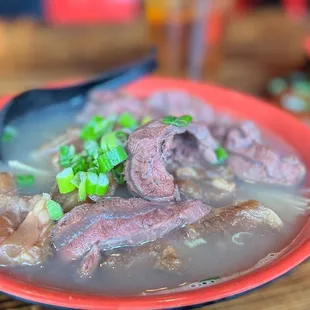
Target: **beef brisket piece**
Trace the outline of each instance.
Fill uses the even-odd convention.
[[[126,145],[128,155],[128,159],[125,164],[125,176],[128,188],[133,194],[148,200],[155,201],[170,201],[174,199],[179,199],[179,192],[174,180],[173,174],[169,173],[166,166],[172,162],[176,162],[184,166],[195,163],[201,163],[205,165],[209,163],[215,163],[217,159],[214,151],[217,146],[217,142],[213,138],[205,125],[194,123],[189,124],[187,127],[179,127],[164,124],[160,121],[153,121],[139,128],[130,135]]]
[[[200,121],[204,123],[209,125],[215,122],[215,113],[213,107],[209,105],[201,99],[193,96],[188,93],[181,90],[170,90],[168,91],[159,91],[152,94],[146,99],[146,105],[150,106],[151,112],[151,116],[154,116],[154,118],[159,118],[168,115],[178,116],[177,117],[187,114],[192,116],[195,121]]]
[[[150,202],[137,198],[126,199],[118,198],[105,199],[102,203],[90,204],[86,204],[75,208],[64,216],[54,227],[52,235],[52,241],[56,249],[63,259],[68,260],[74,260],[80,258],[88,252],[93,245],[97,245],[100,250],[107,250],[123,246],[135,246],[161,238],[173,230],[181,227],[187,224],[195,222],[210,212],[212,208],[196,200],[177,203],[158,203]]]
[[[228,163],[233,170],[236,176],[245,181],[257,182],[284,185],[296,185],[302,180],[305,175],[306,170],[304,166],[298,158],[294,156],[281,156],[274,150],[272,148],[262,144],[261,141],[259,131],[252,123],[247,122],[243,122],[233,126],[228,130],[224,139],[224,145],[230,154]]]
[[[96,90],[91,92],[87,103],[86,104],[84,109],[78,114],[77,119],[78,123],[85,123],[89,121],[94,115],[98,115],[104,117],[115,116],[128,112],[135,116],[138,120],[149,114],[145,105],[142,100],[122,91],[108,91]]]

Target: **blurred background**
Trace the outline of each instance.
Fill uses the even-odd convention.
[[[134,0],[0,0],[0,96],[38,87],[50,82],[64,79],[87,78],[100,73],[109,68],[137,59],[148,52],[153,45],[157,46],[160,66],[155,75],[178,77],[209,82],[266,99],[273,104],[289,111],[310,125],[310,34],[309,1],[305,0]],[[0,309],[44,309],[38,306],[29,306],[0,294]]]
[[[308,15],[309,1],[303,0],[132,0],[0,0],[0,95],[17,92],[28,88],[37,87],[51,81],[57,80],[92,76],[118,64],[122,64],[135,59],[146,53],[153,45],[157,45],[160,65],[156,75],[180,77],[206,81],[258,96],[264,97],[306,119],[309,109],[310,87],[308,83],[308,73],[310,49],[310,42],[307,38],[310,33],[310,20]]]

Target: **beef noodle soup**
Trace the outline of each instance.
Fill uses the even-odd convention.
[[[219,114],[201,100],[181,91],[173,90],[151,94],[148,98],[136,98],[126,93],[97,91],[91,92],[85,108],[78,112],[64,110],[60,107],[50,107],[25,116],[6,127],[4,135],[4,160],[0,177],[1,208],[0,213],[0,270],[14,277],[45,286],[101,294],[127,295],[132,294],[151,294],[188,285],[193,282],[212,283],[260,266],[269,259],[278,256],[296,236],[304,222],[309,205],[309,194],[303,185],[306,169],[293,148],[271,133],[263,131],[250,121],[233,119],[226,115]]]

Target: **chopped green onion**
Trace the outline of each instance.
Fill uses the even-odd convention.
[[[117,147],[118,146],[123,144],[117,137],[117,132],[112,132],[105,134],[101,139],[100,147],[101,147],[102,152],[107,152],[107,151]]]
[[[21,187],[30,186],[34,184],[35,180],[34,176],[29,174],[25,174],[27,175],[20,175],[16,176],[16,181],[18,186]]]
[[[115,131],[116,138],[122,142],[123,142],[123,143],[127,141],[129,135],[128,133],[121,130],[116,130],[118,131]]]
[[[162,123],[167,124],[173,124],[177,118],[173,116],[167,116],[162,119]]]
[[[113,118],[104,118],[100,116],[94,116],[91,120],[91,121],[86,124],[82,129],[80,134],[80,138],[84,140],[95,140],[99,138],[106,132],[110,131],[113,127],[115,122]]]
[[[93,172],[88,172],[87,174],[86,187],[86,191],[88,195],[94,195],[96,191],[96,188],[98,183],[98,179],[99,179],[97,174]]]
[[[123,173],[124,167],[124,166],[125,165],[121,164],[117,166],[113,169],[112,170],[112,174],[115,180],[118,184],[123,185],[125,182],[125,178]]]
[[[2,141],[5,142],[9,142],[11,141],[16,137],[17,133],[16,129],[14,127],[10,126],[6,126],[4,129],[4,131],[2,137]]]
[[[102,173],[106,173],[108,172],[114,167],[126,160],[128,156],[125,150],[122,146],[118,146],[114,148],[99,156],[98,160],[99,168]]]
[[[184,115],[180,117],[167,116],[162,119],[162,123],[170,125],[173,125],[179,127],[184,127],[188,125],[192,120],[192,117],[189,115]]]
[[[141,125],[144,125],[150,122],[151,121],[152,121],[151,117],[149,116],[145,116],[141,121]]]
[[[52,200],[49,200],[47,203],[47,208],[49,215],[51,219],[56,221],[60,219],[64,214],[63,210],[59,203],[56,202]]]
[[[216,149],[215,150],[216,155],[217,157],[217,161],[218,159],[217,163],[223,163],[228,157],[229,156],[227,152],[224,148],[220,147]]]
[[[221,164],[222,163],[228,158],[228,154],[226,150],[224,148],[220,147],[216,149],[215,148],[215,153],[217,157],[217,164]]]
[[[98,180],[98,182],[96,188],[95,194],[98,196],[103,196],[107,192],[109,185],[109,180],[106,174],[104,174],[100,173]]]
[[[80,176],[82,172],[78,172],[70,182],[72,184],[77,188],[78,188],[81,182],[81,180]]]
[[[203,244],[206,244],[207,242],[206,240],[202,238],[197,238],[199,239],[191,240],[186,240],[184,243],[187,247],[192,248],[194,248]]]
[[[137,121],[132,114],[131,114],[127,112],[121,115],[118,120],[119,125],[125,128],[134,128],[138,127],[138,125]]]
[[[74,174],[75,174],[81,171],[85,171],[86,169],[86,161],[84,157],[80,155],[75,155],[72,160],[73,162],[72,166],[71,166],[73,170]]]
[[[64,170],[57,174],[56,179],[58,185],[59,191],[61,194],[65,194],[73,191],[75,188],[74,184],[71,183],[74,177],[74,173],[72,168],[70,167],[65,169]]]
[[[85,201],[87,196],[86,184],[87,180],[87,174],[84,172],[80,172],[80,179],[81,181],[78,188],[78,200],[81,201]]]
[[[87,172],[91,172],[97,174],[97,176],[99,172],[99,168],[94,166],[94,167],[89,168],[87,171]]]
[[[77,173],[71,181],[71,184],[78,188],[78,199],[79,201],[83,201],[86,200],[87,192],[86,188],[87,178],[87,173],[82,171],[81,171]]]
[[[70,166],[73,155],[74,157],[75,152],[75,148],[73,145],[69,146],[63,145],[65,146],[60,146],[59,151],[60,158],[59,161],[60,166],[66,168]]]
[[[101,151],[97,142],[93,140],[87,140],[84,144],[84,148],[88,156],[95,159],[101,154]]]
[[[176,126],[181,127],[187,126],[192,120],[192,116],[188,115],[184,115],[178,118],[177,119],[175,122]]]

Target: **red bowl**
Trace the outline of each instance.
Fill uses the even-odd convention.
[[[310,219],[308,218],[299,234],[290,244],[287,251],[269,264],[254,271],[231,280],[208,287],[187,291],[148,296],[101,296],[55,289],[30,284],[25,281],[15,279],[7,275],[1,275],[0,280],[0,291],[28,300],[40,303],[70,308],[87,309],[149,309],[179,307],[213,301],[245,292],[277,278],[302,262],[310,256]],[[200,83],[179,80],[147,77],[125,87],[130,93],[138,95],[146,95],[156,90],[169,89],[182,89],[201,97],[220,110],[226,111],[234,115],[255,121],[259,125],[270,130],[284,139],[297,150],[309,169],[310,165],[310,129],[291,115],[257,99],[228,90]],[[0,101],[0,106],[3,106],[9,97],[7,97]]]

